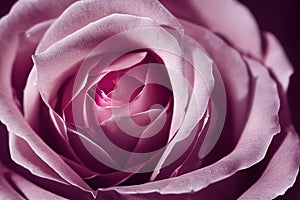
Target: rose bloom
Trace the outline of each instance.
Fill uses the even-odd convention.
[[[142,0],[87,0],[83,1],[63,0],[20,0],[12,8],[9,14],[1,18],[0,23],[0,144],[0,199],[180,199],[252,199],[297,198],[287,192],[289,188],[295,189],[300,160],[299,137],[291,122],[286,94],[293,69],[277,39],[271,33],[260,31],[252,15],[246,7],[234,0],[176,0]]]

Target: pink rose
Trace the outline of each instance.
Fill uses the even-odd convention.
[[[1,151],[0,160],[0,199],[238,199],[273,199],[284,194],[295,183],[300,163],[299,138],[289,117],[289,110],[286,94],[293,69],[277,39],[270,33],[260,31],[253,17],[246,7],[235,1],[199,0],[178,1],[134,0],[95,0],[85,1],[59,0],[55,1],[37,0],[21,0],[15,4],[9,14],[0,20],[0,122]]]

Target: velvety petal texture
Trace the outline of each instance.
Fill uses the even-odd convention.
[[[50,192],[40,187],[25,179],[25,178],[10,170],[1,164],[0,166],[1,172],[1,181],[0,198],[3,199],[17,199],[15,200],[22,199],[43,199],[46,197],[49,199],[61,200],[66,198],[64,198],[56,194]]]
[[[251,72],[254,80],[256,79],[255,87],[253,88],[254,92],[252,102],[252,108],[245,126],[238,143],[233,152],[212,165],[178,177],[137,186],[132,186],[125,188],[117,188],[117,191],[128,194],[151,193],[155,192],[163,195],[166,194],[178,194],[196,192],[206,187],[211,184],[233,175],[236,171],[247,168],[260,161],[263,159],[266,153],[273,136],[278,133],[280,130],[278,118],[279,102],[278,94],[275,83],[272,80],[265,69],[257,63],[251,63]],[[264,121],[264,124],[256,123],[259,121]],[[212,34],[211,37],[215,37]]]
[[[207,0],[180,0],[175,3],[167,0],[161,0],[162,4],[163,4],[177,17],[194,23],[206,27],[212,31],[222,35],[224,37],[235,46],[241,50],[245,53],[249,54],[258,58],[262,58],[262,50],[261,39],[259,29],[257,25],[253,16],[248,9],[241,4],[233,0],[226,0],[221,2],[217,0],[205,1]]]
[[[293,69],[279,41],[271,33],[261,32],[253,16],[245,6],[235,0],[184,0],[171,1],[163,0],[79,0],[20,0],[12,8],[9,14],[0,19],[0,199],[173,199],[274,199],[285,195],[289,188],[296,187],[300,163],[300,140],[291,122],[286,94]]]
[[[283,50],[283,48],[279,42],[273,34],[269,33],[265,33],[265,37],[267,42],[267,48],[264,60],[264,64],[268,66],[270,69],[275,75],[278,80],[281,84],[285,92],[286,91],[287,91],[289,83],[290,76],[293,74],[293,69],[288,59]]]

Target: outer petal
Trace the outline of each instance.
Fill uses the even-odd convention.
[[[0,163],[0,198],[3,199],[12,199],[16,200],[29,199],[46,199],[61,200],[66,199],[62,197],[52,193],[36,185],[8,169]]]
[[[215,0],[177,0],[175,4],[173,1],[165,0],[160,0],[174,15],[178,17],[197,24],[204,26],[213,31],[222,35],[227,39],[235,46],[246,54],[250,54],[257,58],[262,58],[262,50],[260,32],[254,18],[248,9],[241,4],[236,1],[230,0],[221,0],[223,1]]]
[[[31,1],[20,1],[15,4],[12,9],[10,13],[5,17],[1,18],[0,23],[1,28],[0,33],[1,42],[0,59],[0,72],[1,76],[0,81],[0,85],[1,91],[5,91],[9,90],[11,82],[12,72],[13,63],[17,52],[18,44],[18,38],[20,33],[24,32],[39,22],[47,20],[55,17],[60,14],[63,10],[73,2],[72,0],[61,0],[53,2],[44,1],[29,0]]]
[[[23,92],[26,82],[29,73],[33,65],[31,57],[31,55],[33,55],[38,43],[43,35],[47,29],[52,23],[55,20],[50,20],[44,21],[35,25],[25,32],[20,33],[18,38],[21,45],[18,46],[17,55],[15,55],[15,57],[12,76],[12,85],[15,91],[19,101],[22,102],[23,98]],[[25,107],[23,106],[23,108],[27,108]]]
[[[88,56],[96,46],[101,44],[104,40],[115,35],[132,29],[158,27],[153,21],[148,18],[144,18],[127,15],[113,14],[88,25],[58,42],[43,52],[38,54],[33,57],[37,69],[38,85],[42,96],[45,102],[48,102],[54,99],[56,93],[59,87],[69,76],[74,74],[78,69],[77,63],[79,63]],[[126,47],[124,41],[123,51],[126,52]],[[92,68],[96,66],[90,64],[87,68]],[[101,63],[103,69],[108,66]],[[114,50],[118,53],[122,51],[121,49]],[[79,73],[84,73],[81,71],[86,69],[79,69]],[[98,58],[104,59],[105,55]],[[139,41],[137,42],[141,43],[144,41]],[[140,48],[149,46],[141,46]],[[112,45],[119,45],[117,44],[109,44]],[[82,74],[77,75],[82,77]],[[129,48],[128,51],[132,51]]]
[[[149,0],[145,0],[142,2],[135,0],[120,1],[120,0],[94,0],[90,1],[80,1],[76,3],[71,6],[66,10],[49,30],[46,34],[40,45],[37,50],[37,52],[41,52],[59,40],[76,31],[80,29],[88,24],[107,16],[115,13],[122,14],[126,14],[143,17],[148,17],[152,19],[157,23],[161,25],[165,25],[171,27],[175,29],[181,29],[180,25],[175,17],[165,8],[157,1]]]
[[[11,96],[12,92],[10,84],[11,84],[11,77],[12,68],[18,45],[18,34],[25,31],[37,23],[55,17],[61,13],[61,12],[74,1],[57,1],[53,2],[43,1],[33,1],[20,1],[14,6],[10,14],[0,20],[1,31],[0,31],[2,47],[0,51],[0,86],[0,104],[1,108],[0,115],[0,121],[4,123],[11,134],[15,134],[27,141],[32,150],[54,170],[60,168],[59,170],[62,176],[69,176],[65,178],[74,183],[71,183],[89,191],[89,188],[58,156],[43,143],[27,124],[20,111],[15,104],[13,99]],[[40,166],[36,166],[38,172]],[[75,182],[71,181],[77,179]]]
[[[283,87],[283,88],[286,93],[289,85],[289,81],[290,77],[293,73],[293,68],[286,55],[283,49],[283,48],[275,36],[270,33],[264,33],[264,35],[266,39],[267,46],[266,53],[264,59],[264,64],[269,67]]]
[[[15,104],[12,104],[9,98],[1,97],[0,105],[2,108],[0,112],[1,121],[6,125],[8,130],[11,134],[15,134],[27,142],[32,150],[37,154],[40,159],[41,159],[49,166],[68,182],[85,190],[89,190],[89,188],[79,176],[67,165],[63,162],[61,158],[42,141],[32,130],[22,116]],[[34,168],[39,176],[42,176],[43,173],[41,172],[40,167],[37,163],[33,163]],[[26,168],[25,160],[18,159],[18,163]],[[11,152],[18,151],[15,147],[17,146],[11,146]],[[17,121],[19,123],[14,123]]]
[[[21,138],[13,134],[11,134],[9,138],[9,142],[10,152],[13,162],[14,161],[18,164],[25,167],[32,173],[47,179],[53,180],[67,184],[66,183],[66,182],[61,180],[61,178],[45,163],[35,154],[27,143]]]
[[[24,199],[21,194],[20,194],[16,191],[15,190],[10,184],[10,183],[6,181],[8,180],[5,180],[5,176],[2,174],[1,173],[0,180],[0,198],[3,199],[9,199],[22,200]],[[1,167],[3,167],[2,165]]]
[[[243,195],[238,198],[242,199],[273,199],[279,195],[283,195],[289,187],[293,185],[296,180],[297,175],[299,170],[300,160],[300,145],[299,138],[296,132],[291,128],[288,130],[283,130],[285,131],[279,134],[287,134],[279,148],[275,154],[272,158],[264,172],[257,182],[248,189]]]
[[[32,69],[33,63],[31,57],[34,53],[35,48],[45,32],[53,22],[55,20],[49,20],[40,23],[32,27],[24,33],[26,37],[24,37],[24,41],[22,41],[22,46],[24,46],[24,42],[30,44],[31,51],[28,51],[28,46],[25,47],[23,55],[16,58],[19,62],[14,64],[14,72],[13,74],[17,83],[21,81],[21,86],[16,88],[17,92],[23,95],[23,109],[24,115],[28,122],[32,127],[36,128],[37,124],[35,122],[37,121],[40,101],[40,98],[36,84],[36,69]],[[24,66],[25,59],[29,64]],[[26,70],[22,69],[27,67],[25,66],[30,67]],[[27,70],[31,70],[30,73],[27,73]]]

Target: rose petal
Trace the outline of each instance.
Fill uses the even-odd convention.
[[[33,68],[27,78],[27,82],[24,91],[24,98],[23,102],[24,108],[24,115],[30,126],[35,130],[37,129],[38,124],[36,124],[37,119],[41,100],[40,97],[38,89],[36,84],[37,80],[37,75],[36,70],[37,69]]]
[[[37,88],[36,81],[36,72],[33,68],[28,79],[27,86],[24,92],[26,94],[24,100],[24,105],[29,107],[24,107],[24,112],[25,118],[34,131],[56,151],[61,153],[64,155],[74,159],[74,160],[79,161],[77,157],[72,150],[68,145],[68,140],[66,132],[66,127],[65,123],[61,117],[52,109],[48,109],[45,105],[41,103],[41,99]],[[44,120],[42,122],[36,123],[41,116]],[[54,124],[48,122],[50,121]]]
[[[206,114],[202,119],[201,122],[204,125],[199,125],[200,134],[195,142],[193,149],[191,149],[189,155],[183,163],[173,172],[173,176],[177,176],[198,169],[202,165],[203,168],[206,163],[206,156],[210,153],[208,157],[212,157],[210,155],[218,154],[220,153],[212,150],[216,150],[216,147],[223,142],[227,142],[225,143],[228,144],[227,140],[230,140],[225,134],[227,133],[223,130],[230,130],[230,128],[226,127],[225,121],[227,108],[226,107],[226,97],[225,90],[222,78],[220,73],[214,68],[214,73],[215,85],[211,97],[209,107]],[[226,150],[223,145],[218,148],[224,153],[218,156],[226,155]],[[223,141],[221,136],[225,137],[227,139]],[[203,164],[203,157],[205,162]]]
[[[64,120],[68,122],[74,123],[74,117],[73,119],[74,114],[73,112],[76,107],[76,111],[80,112],[80,108],[82,107],[85,96],[85,94],[98,80],[102,78],[102,76],[99,77],[92,78],[92,81],[87,81],[84,87],[83,91],[76,90],[73,87],[75,78],[70,79],[67,84],[63,89],[63,94],[61,98],[59,98],[58,102],[61,102],[59,108],[58,108],[56,104],[55,108],[50,107],[50,112],[53,116],[53,120],[58,130],[66,140],[67,139],[66,134],[66,129]],[[120,67],[131,67],[127,65],[132,65],[136,64],[142,60],[145,55],[145,51],[140,53],[131,53],[125,56],[120,58],[127,63]],[[109,112],[105,115],[106,110],[99,107],[101,115],[101,116],[109,116]],[[83,119],[79,122],[79,117],[76,118],[77,125],[81,124],[83,127]],[[120,61],[119,60],[112,64],[116,67]],[[83,112],[82,114],[75,115],[79,116],[83,116]],[[74,92],[78,95],[73,96]],[[106,74],[104,72],[103,76]],[[89,125],[85,125],[86,127]],[[86,121],[89,122],[89,120]]]
[[[124,195],[128,198],[138,198],[161,199],[167,200],[182,199],[226,199],[272,199],[276,197],[264,196],[265,192],[268,195],[273,192],[277,195],[279,194],[273,189],[273,185],[277,185],[285,183],[292,183],[295,179],[295,174],[299,167],[299,151],[297,147],[300,144],[296,134],[292,131],[287,134],[286,132],[282,132],[274,137],[266,155],[262,161],[247,169],[241,170],[225,179],[209,185],[209,186],[197,192],[178,194],[166,194],[162,195],[158,193],[130,195]],[[240,196],[258,180],[259,182],[264,183],[264,176],[260,176],[266,168],[273,169],[273,164],[278,167],[279,172],[272,174],[272,178],[278,178],[277,174],[281,174],[282,170],[282,179],[285,181],[278,181],[269,184],[261,191],[254,191],[253,196]],[[283,159],[287,161],[287,171],[279,167],[282,162],[281,159],[274,164],[275,161],[280,157],[279,152],[283,153],[285,147],[289,149],[284,153],[289,154],[291,149],[292,155],[286,155]],[[297,195],[293,196],[289,196],[285,194],[281,199],[296,199]],[[286,146],[288,140],[291,145],[290,148]],[[295,184],[292,189],[298,190]],[[291,141],[291,137],[296,140]],[[267,173],[272,173],[270,169]],[[282,189],[286,191],[286,188]]]
[[[0,193],[0,198],[3,199],[8,199],[23,200],[24,198],[21,193],[20,195],[15,189],[5,178],[5,173],[8,173],[6,172],[1,172],[0,181],[1,188]],[[5,168],[3,167],[1,162],[0,164],[1,169]]]
[[[71,185],[62,184],[58,182],[49,180],[36,176],[31,173],[26,169],[12,161],[9,152],[9,136],[5,126],[0,126],[0,133],[1,140],[0,149],[2,153],[0,156],[0,176],[1,174],[0,181],[1,183],[0,196],[3,197],[3,195],[8,196],[12,195],[16,192],[24,197],[24,193],[27,196],[27,192],[31,192],[30,187],[34,191],[41,190],[45,190],[45,192],[41,191],[40,192],[47,196],[47,192],[54,193],[48,198],[56,196],[53,194],[61,195],[66,198],[70,199],[74,199],[74,197],[86,198],[92,195],[83,190]],[[13,178],[19,175],[15,173],[21,174],[22,178]],[[10,184],[8,186],[5,182],[2,186],[2,180],[6,181]],[[26,181],[21,181],[24,177],[25,179],[30,181],[30,183]],[[7,186],[4,191],[2,189],[5,184]],[[12,197],[12,199],[19,199],[16,197]],[[29,199],[34,199],[33,197]]]
[[[160,171],[158,175],[155,179],[155,181],[169,178],[178,176],[182,174],[181,172],[189,168],[193,170],[199,169],[201,162],[201,158],[199,158],[199,146],[201,147],[203,140],[203,136],[207,130],[204,124],[207,125],[207,120],[205,117],[200,120],[198,125],[190,132],[188,137],[183,140],[178,142],[174,147],[164,162],[165,162],[165,166]],[[189,167],[185,167],[186,164]],[[189,172],[191,171],[186,171]]]
[[[59,177],[55,171],[54,171],[35,154],[27,143],[23,139],[19,137],[14,134],[11,134],[9,138],[10,153],[13,160],[17,163],[21,165],[26,167],[30,172],[34,174],[42,177],[45,178],[66,184],[66,182]],[[39,168],[35,167],[39,165]]]
[[[289,187],[293,185],[296,180],[297,175],[299,170],[300,160],[300,143],[299,138],[297,134],[292,127],[287,130],[282,130],[285,131],[279,134],[286,134],[285,138],[273,157],[272,158],[264,172],[257,182],[248,189],[243,195],[238,198],[243,199],[256,199],[254,198],[263,199],[273,199],[279,195],[283,195]]]
[[[116,185],[122,182],[123,182],[131,176],[133,175],[132,173],[128,173],[120,171],[118,171],[111,173],[106,174],[102,174],[95,172],[84,166],[79,165],[76,163],[70,160],[64,160],[87,182],[91,187],[95,188],[104,187],[108,187],[114,185]]]
[[[284,51],[283,48],[279,42],[273,34],[266,32],[264,35],[266,39],[267,47],[266,53],[264,59],[264,64],[270,68],[272,72],[273,72],[280,83],[283,87],[283,88],[286,93],[289,85],[290,76],[293,74],[293,68]]]
[[[33,43],[38,44],[48,28],[52,25],[55,20],[56,19],[48,19],[50,20],[43,21],[35,25],[29,29],[25,32],[26,39]]]
[[[25,32],[31,27],[40,22],[56,17],[67,7],[74,1],[62,0],[54,2],[42,1],[38,2],[33,0],[29,1],[21,1],[16,3],[13,7],[10,13],[6,17],[1,18],[0,23],[1,28],[0,32],[1,44],[2,47],[0,51],[0,72],[1,76],[0,83],[1,91],[5,91],[9,90],[11,82],[10,80],[12,76],[11,74],[14,60],[17,50],[19,42],[18,39],[20,33]]]
[[[99,128],[96,132],[102,140],[101,142],[102,146],[100,147],[95,143],[85,135],[81,134],[81,131],[71,131],[75,134],[69,136],[71,144],[75,149],[78,155],[89,168],[97,172],[95,175],[91,177],[86,179],[87,182],[92,184],[94,188],[108,187],[120,184],[129,178],[143,167],[144,163],[139,163],[136,165],[125,170],[122,170],[124,166],[120,166],[120,160],[115,161],[114,158],[124,158],[123,156],[124,151],[118,154],[115,153],[121,152],[116,150],[115,146],[108,141],[105,135],[100,133]],[[91,128],[87,130],[91,133]],[[129,156],[126,154],[125,158]],[[105,143],[108,145],[103,145]],[[107,150],[109,153],[108,155]]]
[[[148,17],[152,19],[160,25],[164,25],[180,30],[181,27],[176,18],[166,9],[157,1],[148,0],[144,0],[142,4],[137,0],[118,1],[104,0],[100,1],[96,0],[90,1],[79,1],[75,3],[67,9],[65,11],[56,21],[54,25],[48,30],[44,38],[41,42],[37,50],[38,54],[43,51],[50,46],[56,42],[89,24],[100,19],[115,13],[132,15],[137,16],[144,17]],[[126,26],[129,23],[121,23]]]
[[[61,156],[64,161],[77,173],[80,174],[78,175],[84,179],[89,179],[94,177],[98,175],[98,173],[93,171],[85,166],[84,164],[79,164],[81,163],[76,162],[65,157]]]
[[[234,127],[233,130],[234,138],[235,142],[239,137],[242,130],[244,128],[245,122],[248,116],[248,111],[250,102],[250,98],[249,91],[251,84],[250,76],[246,65],[241,56],[237,51],[226,44],[225,42],[215,35],[202,27],[183,20],[179,20],[185,28],[186,34],[194,39],[201,44],[211,57],[216,65],[217,69],[219,70],[225,85],[227,100],[229,104],[231,114],[233,118]]]
[[[146,57],[147,53],[148,52],[135,52],[133,53],[129,53],[122,56],[116,60],[105,70],[102,72],[110,72],[118,70],[120,70],[124,69],[129,68],[139,63]]]
[[[35,25],[28,30],[24,33],[20,33],[19,40],[19,44],[23,44],[19,46],[18,47],[17,54],[15,58],[14,63],[12,77],[12,83],[13,87],[15,90],[20,102],[24,101],[23,100],[23,92],[28,76],[29,73],[33,65],[32,61],[31,56],[34,52],[38,43],[48,27],[50,26],[53,21],[54,20],[48,20],[43,22],[42,22]],[[23,108],[24,110],[25,108],[26,104]]]
[[[180,0],[175,3],[171,1],[165,0],[160,0],[174,15],[178,17],[194,23],[200,25],[204,26],[213,31],[222,35],[227,39],[235,46],[246,54],[250,54],[258,59],[262,58],[262,50],[260,32],[257,24],[253,16],[248,9],[237,1],[229,0],[225,0],[221,1],[217,0],[212,0],[208,1],[204,0]]]
[[[140,26],[147,29],[133,29],[129,32],[125,32],[117,37],[120,41],[111,43],[110,39],[115,39],[115,37],[111,37],[103,42],[97,52],[97,53],[106,52],[110,49],[114,52],[130,51],[138,49],[150,48],[159,55],[161,56],[167,68],[172,86],[174,94],[177,98],[174,102],[174,108],[173,125],[171,128],[172,132],[176,132],[176,127],[181,124],[181,112],[182,114],[187,102],[187,84],[184,84],[185,80],[178,78],[183,72],[182,61],[180,50],[178,47],[178,43],[174,38],[174,36],[159,28],[154,28],[158,25],[153,24],[153,21],[143,18],[115,14],[84,27],[82,30],[75,33],[69,37],[63,39],[43,52],[34,57],[35,63],[37,66],[39,82],[38,83],[42,95],[45,102],[49,102],[52,95],[56,94],[60,82],[75,69],[66,69],[65,65],[72,67],[74,63],[78,62],[81,58],[86,56],[87,52],[91,51],[95,45],[95,41],[103,39],[106,35],[105,30],[111,35],[111,31],[118,33],[120,28],[127,28],[118,26],[120,20],[124,23],[125,18],[130,22],[125,24],[132,28]],[[115,30],[109,30],[106,28],[100,28],[103,26],[110,21],[110,26],[115,23]],[[103,35],[97,34],[97,38],[94,38],[94,29],[99,30]],[[171,53],[164,53],[155,49],[162,49]],[[78,41],[85,43],[85,46],[77,45]],[[68,57],[65,56],[65,52],[68,52]],[[93,37],[87,37],[87,35],[91,35]],[[49,83],[58,83],[52,85]],[[156,39],[160,37],[160,41]],[[89,64],[87,67],[91,67]],[[55,57],[55,59],[50,58]]]
[[[30,61],[30,69],[31,69],[30,73],[26,76],[22,73],[18,72],[14,72],[19,76],[21,73],[24,78],[26,78],[25,83],[26,81],[25,89],[24,86],[20,89],[18,91],[22,92],[22,95],[24,93],[23,103],[24,115],[30,125],[36,130],[37,126],[36,122],[37,120],[38,114],[38,110],[40,103],[40,97],[36,83],[37,83],[36,70],[36,68],[32,69],[33,65],[31,58],[31,56],[34,52],[35,47],[36,49],[36,44],[38,43],[45,32],[53,22],[55,20],[48,20],[43,22],[42,22],[35,25],[28,30],[26,31],[25,35],[27,40],[31,41],[34,45],[33,46],[34,49],[32,51],[28,51],[28,48],[26,48],[26,56],[19,58],[22,60],[20,64],[14,67],[15,68],[24,68],[24,59],[29,59]],[[19,80],[22,77],[18,77]],[[24,46],[24,44],[21,45]]]
[[[44,179],[40,179],[35,176],[30,175],[26,174],[27,172],[22,171],[22,176],[20,176],[15,172],[7,170],[1,178],[1,180],[3,176],[5,179],[4,181],[0,181],[5,190],[0,190],[0,197],[6,197],[9,199],[35,199],[36,196],[40,199],[78,199],[76,198],[85,199],[93,199],[92,195],[79,189],[72,186],[61,185],[56,182],[52,182],[48,180]],[[16,193],[20,196],[15,195]],[[42,197],[39,196],[42,195]]]
[[[122,166],[118,166],[131,155],[131,152],[125,151],[113,142],[118,142],[123,141],[122,145],[130,146],[129,142],[130,136],[122,132],[114,122],[114,120],[112,117],[112,121],[109,121],[100,127],[98,123],[90,124],[86,129],[79,127],[77,132],[70,131],[80,137],[81,143],[77,138],[77,142],[72,135],[69,136],[71,144],[84,163],[89,163],[88,166],[95,168],[99,171],[103,171],[108,167],[100,168],[104,164],[115,169],[123,169]],[[139,113],[131,117],[137,120],[143,119],[145,114],[147,119],[149,118],[149,113],[154,111],[150,110],[144,113]],[[88,98],[87,101],[95,104],[93,100],[88,100],[91,98]],[[94,113],[93,106],[92,104],[90,112]],[[95,121],[95,119],[91,119],[88,121]],[[87,157],[87,154],[92,155]],[[92,167],[90,163],[93,163]],[[117,161],[115,163],[114,159]],[[137,170],[136,168],[132,170]],[[135,141],[133,145],[135,145]],[[90,161],[95,160],[92,162]],[[93,117],[96,118],[96,116]]]
[[[6,125],[9,132],[21,138],[28,143],[33,152],[45,163],[65,180],[73,185],[83,189],[84,190],[89,191],[89,187],[83,181],[74,171],[59,158],[59,156],[44,143],[29,126],[19,111],[14,104],[12,104],[10,99],[3,96],[1,98],[0,105],[2,108],[0,112],[1,121]],[[40,175],[44,173],[40,171],[42,167],[37,163],[33,163],[35,167],[36,173]],[[27,164],[22,162],[22,158],[17,162],[26,168]],[[20,152],[16,149],[13,149],[17,146],[11,146],[11,152]],[[18,123],[14,122],[18,121]]]
[[[50,192],[36,185],[8,169],[0,163],[0,175],[1,173],[0,180],[1,189],[0,192],[0,198],[2,199],[6,199],[23,200],[24,198],[29,199],[45,199],[43,198],[61,200],[66,199],[60,196]]]
[[[112,149],[109,149],[105,147],[108,145],[104,146],[101,146],[92,140],[89,136],[90,135],[94,135],[98,134],[100,138],[103,138],[103,142],[108,140],[107,139],[103,132],[98,131],[94,131],[92,134],[93,130],[91,128],[85,131],[88,132],[84,134],[85,129],[81,129],[77,128],[78,129],[72,130],[70,128],[68,136],[70,141],[70,145],[72,146],[74,150],[82,161],[83,162],[92,169],[97,168],[101,172],[106,170],[106,168],[101,169],[100,164],[100,163],[91,167],[88,160],[92,156],[88,156],[88,153],[93,156],[95,157],[95,158],[98,162],[100,161],[110,167],[118,169],[119,168],[119,164],[113,158],[117,156],[112,153]],[[107,150],[111,150],[108,154]],[[108,144],[107,142],[105,143]]]
[[[185,141],[187,149],[193,140],[187,133],[191,133],[196,127],[206,111],[209,99],[210,99],[214,85],[214,79],[212,73],[212,61],[197,42],[188,37],[184,37],[183,42],[183,49],[184,53],[183,57],[187,63],[185,66],[186,73],[184,77],[179,77],[174,74],[170,73],[170,78],[172,81],[172,75],[177,79],[181,79],[189,90],[192,91],[190,95],[191,97],[189,100],[188,106],[181,126],[176,134],[172,139],[168,145],[151,178],[153,181],[158,174],[161,168],[168,160],[167,157],[177,160],[180,156],[185,151],[182,147]],[[175,103],[182,96],[177,96],[174,94]],[[170,134],[172,138],[174,133],[171,131],[174,131],[171,126]],[[193,71],[193,74],[192,74],[187,71]],[[176,92],[176,88],[173,89],[174,93]],[[174,112],[178,112],[175,109]],[[175,126],[178,126],[177,122]]]
[[[224,179],[232,175],[239,170],[247,168],[262,160],[264,157],[274,135],[278,133],[280,129],[278,118],[279,100],[276,85],[268,73],[266,69],[257,62],[253,60],[247,59],[248,64],[251,66],[250,69],[256,79],[255,92],[253,98],[253,104],[246,126],[234,151],[222,159],[211,165],[177,177],[140,185],[128,186],[123,188],[119,187],[113,187],[106,190],[115,190],[121,194],[150,194],[155,192],[161,194],[179,194],[195,192],[204,188],[211,184]]]
[[[157,118],[158,114],[162,112],[162,110],[151,109],[151,110],[133,115],[134,116],[125,116],[127,117],[117,116],[113,117],[102,124],[104,131],[107,136],[113,143],[112,145],[117,145],[117,146],[127,150],[128,151],[132,151],[139,139],[138,135],[142,136],[147,128],[145,124],[149,122],[151,120],[149,119],[151,115]],[[143,126],[138,125],[140,124],[144,124]],[[135,129],[131,126],[137,127]],[[151,143],[147,145],[147,146],[151,145]],[[162,140],[158,143],[163,142]],[[133,130],[137,129],[136,131]],[[152,118],[151,121],[153,120]]]
[[[41,2],[33,1],[19,1],[13,8],[12,13],[0,20],[1,29],[0,31],[2,47],[0,51],[0,71],[1,76],[0,80],[1,84],[0,89],[1,93],[0,104],[1,108],[0,115],[0,121],[6,124],[8,130],[24,139],[31,147],[33,151],[49,165],[61,175],[73,184],[81,188],[85,188],[85,190],[89,190],[89,187],[85,184],[80,179],[72,170],[68,171],[69,167],[58,159],[57,155],[47,147],[36,135],[25,121],[20,111],[13,102],[14,101],[10,94],[12,94],[10,83],[11,85],[11,74],[14,58],[18,43],[17,37],[20,32],[24,32],[32,26],[41,21],[47,20],[58,15],[68,6],[73,2],[67,1],[58,1],[54,2],[40,1]],[[37,165],[36,170],[40,169]],[[43,12],[43,15],[39,14]]]
[[[77,67],[76,63],[80,62],[84,58],[99,44],[109,37],[121,32],[132,29],[149,27],[154,26],[153,21],[143,18],[139,18],[131,16],[115,14],[110,16],[106,17],[86,26],[68,37],[61,40],[42,53],[38,54],[33,57],[37,69],[38,77],[38,85],[43,98],[46,103],[53,99],[52,95],[56,93],[59,87],[65,79],[77,71]],[[125,24],[125,26],[120,26],[120,23]],[[107,30],[107,26],[113,27]],[[54,57],[56,59],[50,59]]]

